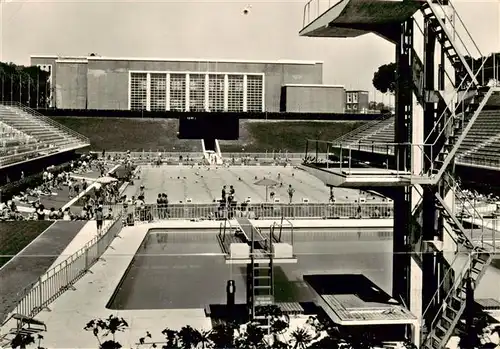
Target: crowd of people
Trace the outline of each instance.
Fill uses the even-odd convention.
[[[95,179],[84,178],[85,174],[91,171],[97,171],[102,178],[106,173],[107,165],[105,159],[98,159],[90,154],[85,154],[79,159],[70,162],[67,170],[57,170],[53,166],[45,169],[41,176],[41,184],[33,188],[29,188],[15,196],[10,200],[0,203],[0,221],[17,220],[74,220],[105,219],[113,215],[112,208],[104,212],[104,205],[119,203],[119,182],[114,180],[107,183],[100,183]],[[73,199],[73,205],[67,205],[57,208],[57,203],[52,203],[51,197],[65,195],[63,188],[67,188],[67,201]],[[55,205],[47,209],[44,204],[50,203]],[[21,173],[22,179],[25,174]],[[92,186],[91,191],[88,186]]]

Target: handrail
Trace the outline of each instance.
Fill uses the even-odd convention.
[[[473,210],[472,214],[467,205],[462,204],[463,210],[469,214],[471,218],[471,227],[470,229],[471,241],[475,247],[479,248],[486,251],[482,246],[475,244],[472,238],[474,230],[474,226],[477,225],[475,222],[480,221],[479,225],[481,226],[481,231],[484,232],[485,226],[485,221],[481,213],[477,211],[475,206],[463,193],[458,183],[450,176],[444,176],[452,182],[450,186],[455,185],[455,190],[462,194],[462,203],[468,203],[468,205]],[[493,252],[497,249],[495,242],[495,238],[496,232],[493,228],[485,227],[492,231]],[[482,238],[485,234],[481,234]]]
[[[442,278],[441,282],[438,285],[433,295],[430,299],[429,302],[424,310],[422,314],[422,318],[425,318],[425,316],[433,304],[433,301],[438,295],[442,290],[441,289],[442,285],[447,281],[447,277],[451,274],[450,273],[454,272],[453,266],[454,264],[457,260],[460,255],[460,253],[456,253],[453,260],[452,261],[449,265],[449,267],[446,272]]]
[[[436,322],[440,320],[442,317],[441,313],[445,308],[450,298],[453,296],[457,289],[463,282],[466,275],[469,271],[469,268],[471,260],[471,256],[469,254],[467,261],[461,269],[454,281],[449,291],[446,296],[443,300],[432,321],[430,328],[434,328]]]
[[[1,101],[0,105],[2,104],[6,106],[13,106],[20,109],[25,113],[30,114],[34,116],[38,119],[43,121],[57,129],[61,129],[65,131],[79,140],[86,143],[90,143],[89,139],[81,134],[80,134],[64,125],[56,122],[50,118],[27,106],[26,106],[19,102],[15,101]]]
[[[483,68],[488,58],[483,57],[475,42],[470,34],[467,29],[461,18],[457,13],[456,9],[451,5],[451,2],[447,2],[450,4],[460,20],[471,40],[474,44],[482,58],[482,64],[475,74],[468,66],[467,62],[462,62],[467,68],[472,74],[473,81],[469,85],[463,95],[465,97],[455,103],[457,104],[456,108],[452,111],[452,115],[454,115],[461,104],[466,98],[467,94],[471,88],[471,87],[475,87],[475,82],[480,85],[477,79],[478,74]],[[455,88],[455,93],[452,98],[443,112],[438,118],[436,124],[429,135],[424,142],[426,142],[429,137],[439,124],[441,120],[446,114],[449,109],[451,111],[449,104],[451,104],[457,95],[461,92],[460,90],[467,78],[464,78],[456,89]],[[444,25],[438,15],[434,11],[431,0],[427,0],[429,7],[436,17],[448,37],[448,33],[445,29]],[[451,21],[441,3],[440,0],[437,0],[436,4],[438,4],[447,20],[447,21]],[[458,34],[457,37],[461,40],[464,47],[466,48],[466,46],[461,38]],[[446,128],[444,126],[437,138],[438,138]],[[470,53],[466,50],[468,54],[471,59],[474,59]],[[449,120],[453,120],[453,118],[449,118]],[[450,37],[447,38],[452,41]]]

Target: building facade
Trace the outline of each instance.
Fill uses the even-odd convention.
[[[62,109],[140,110],[157,111],[268,112],[288,111],[293,112],[344,112],[345,97],[337,98],[340,90],[344,91],[343,87],[323,85],[323,63],[314,61],[267,61],[133,58],[119,58],[92,56],[85,57],[31,56],[31,64],[42,66],[51,70],[51,78],[53,86],[53,106]]]
[[[288,112],[311,113],[344,113],[345,105],[345,90],[343,86],[337,85],[307,84],[287,84],[282,87],[281,111]]]
[[[368,91],[358,90],[349,90],[345,92],[345,113],[367,113],[369,109],[369,96]]]

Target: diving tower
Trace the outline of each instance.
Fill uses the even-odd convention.
[[[247,306],[249,318],[260,322],[264,327],[268,326],[267,322],[268,318],[260,313],[261,308],[274,304],[274,274],[273,270],[275,265],[297,263],[297,259],[293,251],[293,224],[285,218],[275,222],[268,228],[268,233],[263,233],[261,228],[256,227],[252,221],[245,217],[240,217],[233,220],[227,219],[221,222],[218,240],[225,258],[226,264],[241,265],[246,265],[247,271]],[[289,238],[285,239],[283,234],[285,229]]]
[[[475,284],[479,284],[492,259],[500,257],[500,251],[495,244],[486,245],[477,242],[457,218],[454,206],[457,200],[467,200],[455,179],[454,166],[456,153],[480,113],[486,105],[500,102],[500,89],[484,80],[483,69],[486,61],[450,0],[341,0],[335,3],[330,0],[309,0],[304,9],[304,25],[299,35],[309,37],[354,38],[369,33],[373,33],[395,44],[396,74],[394,141],[386,144],[367,144],[372,150],[373,158],[368,161],[360,156],[361,144],[346,144],[308,140],[303,169],[315,175],[329,185],[377,190],[394,200],[393,283],[392,297],[406,306],[417,319],[417,324],[412,330],[412,341],[421,348],[436,349],[445,348],[463,317]],[[482,66],[472,65],[470,57],[482,59]],[[470,204],[467,208],[472,217],[478,214]],[[468,257],[465,262],[457,256],[465,251]],[[326,154],[326,159],[319,159],[317,154]],[[472,318],[465,316],[466,324],[470,324]]]

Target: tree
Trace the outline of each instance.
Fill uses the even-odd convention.
[[[390,106],[386,106],[384,103],[380,102],[370,101],[369,104],[369,110],[376,110],[381,112],[382,113],[386,113],[390,112],[391,109]]]
[[[374,74],[372,81],[373,85],[376,89],[382,93],[394,93],[396,89],[396,63],[391,63],[380,66]]]
[[[486,84],[496,77],[498,80],[500,77],[500,53],[493,53],[488,56],[475,59],[468,56],[464,57],[466,61],[472,70],[477,76],[478,81],[483,84]],[[394,93],[396,88],[396,63],[391,63],[380,66],[374,74],[372,82],[374,87],[379,91],[386,94],[387,92]],[[456,85],[460,84],[459,72],[457,70],[455,78],[458,83]]]
[[[36,66],[19,66],[12,63],[4,63],[0,62],[0,101],[20,102],[31,107],[47,108],[50,102],[49,99],[51,88],[49,81],[50,73],[42,70]]]
[[[500,53],[493,53],[485,57],[480,57],[476,59],[468,56],[464,57],[466,61],[476,76],[480,84],[486,84],[494,78],[499,79],[500,77]],[[456,79],[460,82],[457,76]]]

